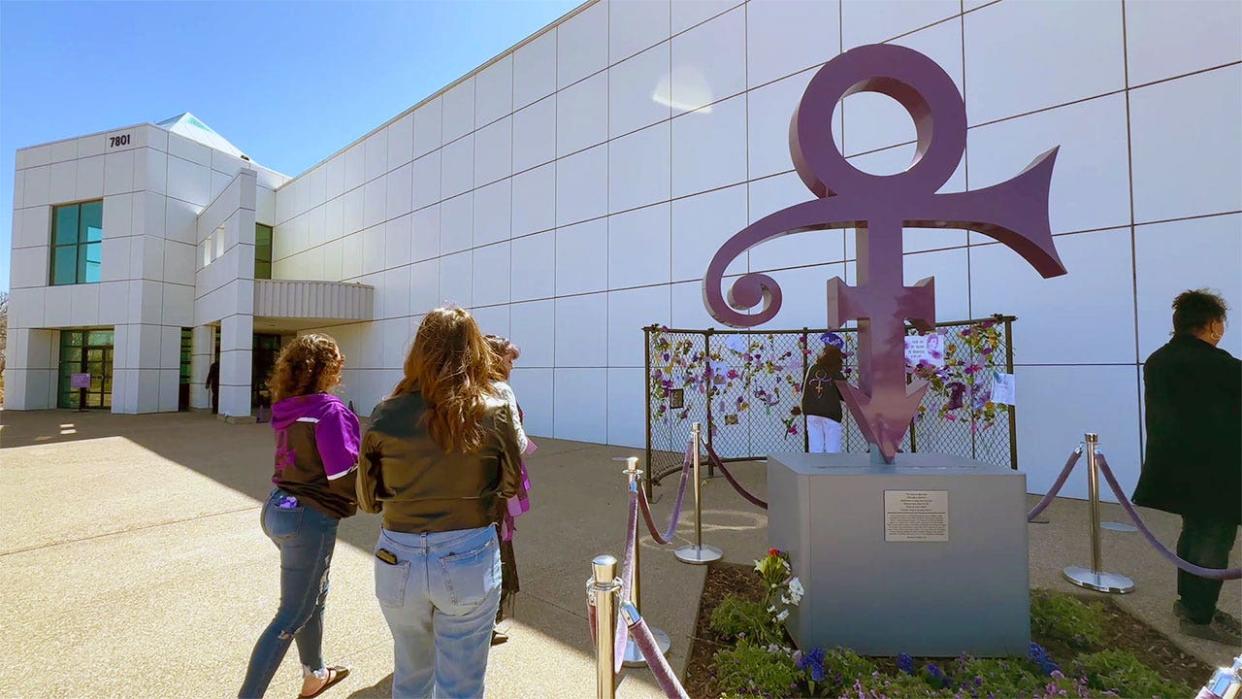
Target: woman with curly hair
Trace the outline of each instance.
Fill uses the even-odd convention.
[[[496,526],[497,513],[518,490],[520,452],[515,411],[498,395],[494,382],[494,357],[471,314],[459,308],[439,308],[429,313],[423,320],[404,365],[404,375],[390,396],[377,406],[362,444],[357,490],[359,508],[383,514],[382,529],[375,550],[375,592],[394,639],[393,697],[483,697],[484,677],[501,588],[501,564]]]
[[[307,334],[292,339],[281,350],[268,383],[272,396],[272,425],[276,433],[274,487],[262,509],[260,520],[263,531],[279,549],[281,558],[280,601],[276,615],[258,638],[239,697],[262,697],[291,643],[296,642],[303,670],[302,698],[315,697],[347,676],[349,669],[325,664],[322,655],[323,613],[329,586],[328,572],[340,519],[356,514],[355,481],[359,441],[359,423],[353,412],[328,391],[340,382],[344,359],[334,339],[324,334]]]

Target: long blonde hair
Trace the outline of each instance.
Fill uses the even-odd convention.
[[[493,392],[492,383],[494,356],[472,316],[461,308],[436,308],[423,319],[404,365],[404,376],[393,391],[393,397],[415,392],[420,392],[427,408],[423,418],[434,441],[445,451],[475,452],[483,445],[485,432],[482,423],[486,413],[486,400]]]

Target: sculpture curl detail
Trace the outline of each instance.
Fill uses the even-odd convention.
[[[717,252],[709,264],[703,283],[704,301],[714,318],[732,327],[752,327],[767,322],[776,316],[782,305],[782,293],[779,283],[769,275],[761,273],[747,273],[734,280],[725,296],[722,291],[728,266],[752,247],[781,236],[813,230],[846,227],[854,222],[827,224],[823,222],[825,200],[811,200],[774,213],[759,220],[731,237]],[[745,312],[760,306],[759,312],[749,313]]]

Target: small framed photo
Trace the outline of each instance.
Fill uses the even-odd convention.
[[[684,406],[684,389],[671,389],[669,392],[669,402],[670,408],[679,409]]]

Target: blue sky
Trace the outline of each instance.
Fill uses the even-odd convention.
[[[17,148],[191,112],[258,162],[293,176],[578,6],[578,0],[462,0],[428,2],[217,2],[118,3],[0,2],[0,290],[8,290],[14,157]]]

